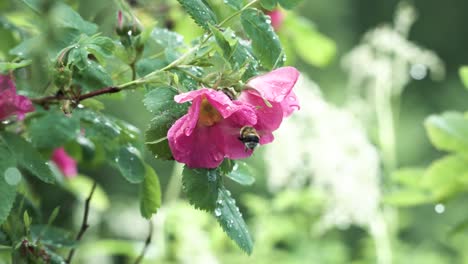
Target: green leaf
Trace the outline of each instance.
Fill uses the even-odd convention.
[[[65,116],[62,112],[55,111],[50,111],[39,117],[31,120],[29,127],[29,131],[32,143],[39,148],[54,148],[62,146],[71,140],[75,139],[80,134],[80,122],[78,118],[74,116],[70,117]]]
[[[50,12],[49,17],[52,18],[49,23],[54,26],[59,27],[71,28],[76,29],[85,34],[90,35],[94,34],[97,30],[97,25],[86,21],[75,11],[71,7],[67,5],[62,3],[57,3],[59,4],[55,4]]]
[[[210,212],[214,210],[216,206],[216,200],[218,199],[219,187],[221,183],[221,176],[216,170],[212,169],[191,169],[184,166],[182,184],[183,182],[183,189],[187,195],[189,201],[195,208],[205,210]]]
[[[4,132],[0,134],[7,144],[8,147],[11,151],[19,166],[25,169],[37,177],[44,182],[49,183],[55,183],[55,178],[45,160],[37,150],[28,142],[19,136],[8,132]]]
[[[178,1],[197,24],[203,28],[208,31],[209,29],[209,24],[213,25],[217,24],[217,20],[216,16],[205,0],[178,0]]]
[[[242,185],[246,185],[247,186],[251,185],[255,182],[255,178],[253,176],[252,178],[252,173],[250,168],[245,162],[237,161],[234,165],[232,170],[230,173],[226,174],[226,176],[238,183]]]
[[[410,188],[404,188],[406,189],[397,190],[385,195],[383,199],[385,203],[396,206],[403,207],[408,207],[428,203],[433,202],[433,196],[429,192],[418,189]]]
[[[115,159],[115,164],[125,179],[131,183],[141,183],[144,179],[146,171],[145,166],[140,156],[139,151],[135,148],[131,146],[127,146],[125,147],[121,147]]]
[[[242,8],[243,2],[242,0],[225,0],[224,3],[229,6],[236,10],[240,10]]]
[[[71,180],[65,181],[65,187],[69,192],[73,193],[76,197],[82,201],[86,200],[90,191],[92,188],[94,180],[84,175],[77,175]],[[90,203],[93,208],[102,211],[106,210],[109,206],[110,203],[107,195],[100,185],[97,185]]]
[[[188,104],[179,104],[174,101],[174,96],[177,94],[174,88],[167,86],[153,89],[145,95],[144,103],[147,109],[156,115],[151,121],[149,126],[145,134],[145,141],[148,148],[158,159],[172,159],[172,154],[169,147],[167,139],[167,132],[177,119],[178,119],[187,112]]]
[[[282,7],[284,7],[286,9],[291,9],[298,5],[299,3],[303,1],[304,0],[278,0],[278,1]]]
[[[255,56],[260,60],[264,67],[270,70],[276,67],[281,67],[285,59],[280,42],[270,23],[268,23],[269,19],[260,10],[250,8],[241,13],[241,22],[245,32],[252,42],[252,46]]]
[[[468,66],[462,66],[459,70],[459,74],[463,84],[464,84],[465,88],[468,88]]]
[[[279,0],[261,0],[260,3],[260,4],[264,9],[272,11],[270,10],[272,10],[276,8],[278,1]]]
[[[330,63],[336,53],[336,46],[333,41],[316,30],[313,24],[310,21],[292,14],[285,19],[284,27],[288,29],[288,32],[292,39],[292,43],[299,56],[306,62],[319,67],[323,67]]]
[[[156,213],[161,206],[161,193],[160,184],[158,176],[151,166],[146,165],[146,171],[145,178],[141,186],[140,197],[140,211],[142,216],[148,219],[150,219],[152,215]]]
[[[450,155],[436,161],[431,164],[426,173],[422,182],[423,186],[429,189],[437,201],[454,195],[464,190],[468,187],[468,161],[466,158],[459,155]]]
[[[20,62],[0,62],[0,72],[5,72],[28,66],[30,65],[32,61],[30,60],[24,60]]]
[[[246,224],[243,219],[239,209],[236,205],[235,200],[231,196],[230,192],[224,186],[220,186],[218,194],[218,198],[216,202],[216,208],[214,209],[214,213],[219,223],[228,236],[234,241],[235,241],[240,248],[250,255],[253,249],[253,242],[249,232]]]
[[[15,168],[16,163],[11,152],[4,143],[0,139],[0,201],[0,225],[2,225],[9,215],[11,209],[14,203],[16,195],[16,190],[17,186],[8,184],[6,180],[5,174],[7,170],[11,168]]]
[[[222,51],[223,56],[228,59],[229,59],[232,53],[232,51],[231,47],[229,43],[225,38],[221,31],[217,28],[214,26],[210,25],[210,29],[213,34],[218,45]]]
[[[395,182],[404,186],[413,187],[420,187],[421,185],[421,181],[424,176],[425,172],[425,169],[419,168],[403,168],[396,171],[391,174],[391,179]]]
[[[148,111],[154,114],[158,115],[166,111],[171,111],[173,107],[177,107],[179,111],[183,111],[187,109],[183,104],[179,104],[174,101],[174,96],[178,95],[178,91],[174,88],[170,86],[164,86],[158,87],[153,89],[146,93],[143,102]]]
[[[109,87],[113,85],[113,81],[110,74],[98,63],[92,60],[86,59],[86,65],[81,69],[74,71],[73,76],[74,83],[82,86],[84,92],[88,92],[102,88]]]
[[[72,234],[68,231],[61,228],[51,226],[43,225],[31,225],[31,236],[33,240],[40,240],[42,244],[48,245],[59,248],[66,247],[74,247],[77,243],[75,239]]]
[[[425,126],[430,139],[434,146],[440,150],[460,152],[464,152],[468,153],[468,121],[461,113],[453,112],[447,112],[440,115],[433,115],[428,117],[425,122]]]

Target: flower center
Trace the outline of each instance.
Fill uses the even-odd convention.
[[[201,126],[212,126],[223,119],[220,113],[210,104],[206,98],[203,98],[202,101],[199,116],[198,125]]]

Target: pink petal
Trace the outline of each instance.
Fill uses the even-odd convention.
[[[189,115],[186,115],[175,122],[175,124],[168,130],[168,140],[174,159],[181,163],[185,163],[188,167],[195,168],[215,168],[219,166],[223,160],[224,156],[224,138],[220,126],[216,125],[209,127],[199,127],[190,134],[183,133],[183,128],[186,122],[191,122]]]
[[[219,166],[225,157],[232,158],[242,158],[250,156],[252,152],[245,152],[245,148],[242,142],[238,139],[241,128],[246,125],[252,126],[256,124],[257,118],[254,107],[251,105],[241,101],[233,101],[222,92],[211,89],[203,88],[202,89],[178,95],[173,99],[180,103],[192,101],[192,104],[188,111],[188,113],[175,122],[168,132],[168,140],[174,159],[192,168],[215,168]],[[199,122],[202,104],[206,104],[206,100],[221,116],[221,120],[215,120],[209,125]]]
[[[35,111],[31,101],[25,96],[17,95],[16,89],[14,83],[8,75],[0,75],[0,120],[6,119],[8,117],[12,115],[17,115],[20,120],[24,118],[25,113]]]
[[[275,31],[278,31],[282,25],[283,24],[284,16],[283,12],[279,9],[275,9],[266,13],[268,14],[266,15],[270,16],[271,22],[271,24]]]
[[[293,91],[291,91],[287,98],[281,102],[282,110],[283,108],[284,117],[288,117],[295,111],[300,109],[300,105],[297,97]]]
[[[257,131],[261,133],[265,133],[273,131],[279,128],[283,118],[283,112],[282,107],[280,103],[273,102],[269,102],[271,105],[271,107],[266,105],[264,100],[260,96],[249,91],[243,91],[238,99],[241,101],[251,104],[256,110],[255,110],[257,117],[257,122],[254,127]]]
[[[57,166],[64,176],[68,178],[71,178],[77,175],[77,164],[75,160],[67,154],[64,148],[60,148],[56,148],[53,152],[52,156],[52,160]]]
[[[249,80],[246,86],[255,90],[259,93],[260,96],[266,99],[271,102],[282,102],[288,94],[289,95],[297,80],[299,76],[299,71],[293,67],[285,67],[279,68],[263,75],[258,76],[253,78]]]

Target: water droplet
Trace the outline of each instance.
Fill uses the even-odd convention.
[[[215,208],[214,213],[216,217],[220,217],[222,214],[221,209],[219,208]]]
[[[22,178],[21,172],[16,168],[14,167],[11,167],[7,168],[4,174],[4,178],[7,183],[8,184],[14,186],[18,185]]]
[[[81,109],[85,107],[81,104],[78,104],[77,107]]]
[[[221,200],[217,200],[217,203],[220,205],[224,204],[223,203],[223,201]]]
[[[184,134],[187,136],[189,136],[191,133],[192,132],[190,128],[189,127],[185,127],[187,128],[184,128]]]
[[[231,196],[231,192],[228,190],[226,190],[227,195],[230,196]]]
[[[436,213],[441,214],[445,212],[445,206],[441,203],[439,203],[435,205],[434,209]]]

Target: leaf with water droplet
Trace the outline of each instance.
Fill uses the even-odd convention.
[[[197,24],[206,30],[209,30],[209,24],[213,25],[217,24],[217,19],[215,14],[210,7],[208,3],[204,0],[178,0],[178,1]]]
[[[0,137],[0,197],[0,226],[7,218],[14,203],[16,195],[16,185],[11,185],[6,182],[4,175],[7,169],[11,168],[16,165],[15,159],[14,159],[12,154]]]
[[[217,203],[218,193],[218,189],[221,183],[221,177],[217,170],[209,169],[192,169],[185,167],[183,171],[183,184],[185,192],[186,193],[190,203],[197,208],[211,212],[212,212],[219,203]]]
[[[39,152],[28,142],[21,137],[17,135],[8,132],[4,132],[0,134],[3,139],[6,143],[18,165],[23,168],[27,170],[32,174],[44,182],[49,183],[54,183],[56,180],[45,160]]]
[[[218,222],[229,237],[243,250],[250,255],[253,249],[253,242],[249,232],[246,224],[236,205],[235,206],[235,201],[230,195],[227,190],[224,186],[220,186],[218,199],[224,202],[215,209],[219,209],[220,214],[217,218]]]
[[[242,12],[241,17],[241,23],[247,36],[252,40],[252,47],[255,55],[265,67],[270,70],[276,67],[282,66],[283,62],[284,53],[278,38],[272,27],[268,22],[268,17],[259,10],[253,8],[249,8]]]
[[[253,184],[255,182],[255,178],[252,175],[251,169],[250,168],[245,162],[237,161],[233,167],[232,171],[226,174],[227,177],[240,184],[248,186]]]
[[[139,151],[135,148],[131,146],[125,146],[121,147],[118,153],[114,164],[119,170],[126,180],[132,183],[140,183],[144,180],[144,176],[146,171],[144,163],[141,158]]]

